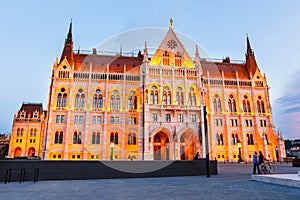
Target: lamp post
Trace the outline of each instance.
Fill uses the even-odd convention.
[[[113,152],[114,144],[113,140],[110,144],[111,152],[110,156],[110,160],[113,160]]]
[[[242,163],[243,162],[241,152],[241,146],[242,146],[239,140],[238,143],[237,142],[239,152],[238,159],[238,163]]]

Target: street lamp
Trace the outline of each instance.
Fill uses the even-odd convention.
[[[237,142],[239,152],[238,159],[238,163],[242,163],[243,162],[241,152],[241,146],[242,146],[239,140],[238,143]]]
[[[110,160],[113,160],[113,152],[114,144],[113,140],[110,144],[111,152],[110,156]]]

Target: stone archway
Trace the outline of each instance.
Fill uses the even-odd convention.
[[[36,156],[35,155],[35,148],[31,147],[30,149],[29,147],[28,153],[28,157]]]
[[[153,144],[153,150],[154,160],[169,160],[170,158],[170,153],[169,140],[168,136],[165,132],[161,131],[154,135]]]
[[[14,152],[14,157],[16,158],[17,157],[21,157],[21,154],[22,152],[20,147],[17,147]]]
[[[183,160],[193,160],[195,156],[196,152],[196,150],[197,136],[196,136],[191,132],[184,132],[180,137],[180,159]]]

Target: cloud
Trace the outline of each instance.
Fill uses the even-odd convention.
[[[290,138],[294,138],[295,139],[300,138],[300,91],[299,84],[300,86],[300,81],[299,77],[296,76],[299,75],[300,71],[293,76],[291,78],[286,84],[285,89],[286,87],[285,94],[283,95],[279,98],[275,99],[273,107],[273,111],[275,123],[276,127],[280,129],[279,130],[283,132],[283,134],[286,138],[286,139]]]

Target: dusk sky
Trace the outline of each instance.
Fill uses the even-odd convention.
[[[10,133],[14,115],[18,110],[23,102],[34,102],[43,103],[44,109],[47,107],[51,70],[56,57],[60,57],[66,35],[71,18],[73,22],[74,49],[90,50],[114,35],[137,28],[155,27],[167,30],[169,26],[169,18],[174,19],[173,27],[176,32],[184,34],[201,46],[210,57],[221,59],[229,55],[232,60],[245,60],[246,40],[246,34],[248,34],[261,72],[266,74],[270,91],[270,95],[276,129],[282,132],[285,139],[293,139],[300,138],[300,14],[300,1],[263,1],[259,0],[245,1],[206,1],[170,0],[162,1],[158,0],[144,1],[81,1],[77,0],[67,1],[59,1],[53,0],[48,2],[28,0],[24,1],[12,1],[1,1],[0,12],[1,75],[0,84],[1,88],[0,119],[0,133]]]

